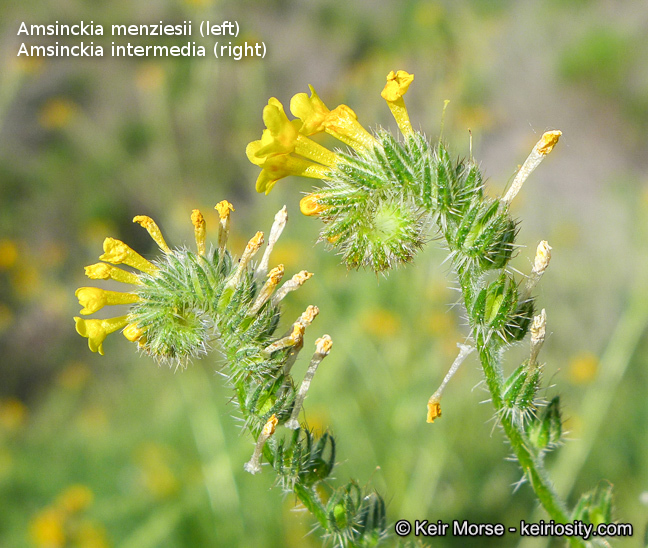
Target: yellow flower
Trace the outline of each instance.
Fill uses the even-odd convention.
[[[215,208],[218,212],[221,219],[229,219],[230,215],[230,212],[235,211],[235,209],[231,203],[226,200],[223,200],[217,204]]]
[[[149,274],[153,274],[158,270],[155,266],[132,249],[127,245],[119,240],[112,238],[106,238],[103,245],[104,253],[99,259],[114,264],[124,264],[131,266]]]
[[[255,141],[249,144],[246,150],[248,157],[252,163],[261,166],[269,156],[294,153],[312,161],[332,167],[336,164],[337,158],[335,154],[324,147],[313,141],[299,131],[302,125],[299,120],[288,120],[282,105],[276,98],[271,98],[263,112],[263,119],[267,129],[263,131],[261,140]]]
[[[296,94],[291,100],[290,105],[290,109],[292,114],[301,120],[302,124],[300,131],[302,134],[308,136],[325,131],[324,123],[330,111],[318,96],[313,87],[309,85],[311,93],[310,97],[305,93]]]
[[[342,142],[359,152],[364,152],[372,150],[376,142],[374,138],[357,120],[357,116],[353,110],[346,105],[340,105],[330,112],[324,122],[325,131],[330,134]]]
[[[164,252],[169,253],[171,251],[164,239],[159,228],[153,219],[147,216],[140,215],[134,217],[133,222],[140,224],[144,228],[146,229],[151,237],[158,245]]]
[[[197,249],[199,255],[204,256],[206,251],[206,246],[205,242],[206,236],[206,224],[203,214],[197,209],[192,210],[191,220],[194,227],[194,232]]]
[[[15,264],[18,257],[18,248],[15,242],[7,239],[2,239],[4,240],[0,240],[0,270],[6,270],[10,268]]]
[[[218,246],[221,251],[223,251],[227,242],[229,236],[230,216],[231,212],[235,210],[232,204],[226,200],[223,200],[214,207],[218,211],[220,220],[219,222],[218,237]]]
[[[392,71],[387,75],[387,82],[381,94],[386,101],[402,133],[406,136],[412,133],[413,130],[409,118],[407,110],[404,103],[403,97],[406,93],[415,76],[402,70],[396,72]]]
[[[256,186],[257,192],[264,192],[268,194],[278,180],[290,175],[295,175],[322,179],[326,178],[329,168],[320,164],[315,163],[300,157],[295,157],[288,154],[278,154],[267,157],[261,166],[262,170],[257,179]],[[248,149],[255,143],[250,143]]]
[[[257,180],[256,191],[268,193],[278,180],[289,175],[294,175],[325,179],[329,170],[337,165],[338,159],[336,154],[310,139],[307,135],[320,130],[326,131],[348,145],[360,151],[370,150],[374,146],[375,140],[358,122],[354,112],[343,104],[330,112],[313,91],[314,98],[295,96],[291,103],[306,122],[306,126],[298,120],[288,120],[282,104],[275,98],[270,98],[263,112],[263,119],[267,129],[263,131],[261,139],[249,143],[246,149],[248,160],[263,169]]]
[[[314,216],[319,214],[328,208],[317,201],[322,195],[314,193],[306,196],[300,200],[300,210],[303,215],[308,216]]]
[[[549,154],[557,143],[562,134],[561,130],[553,130],[544,133],[539,141],[535,147],[539,154],[545,156]]]
[[[141,284],[141,282],[136,274],[126,271],[112,265],[104,263],[97,263],[86,267],[85,268],[85,273],[88,278],[92,279],[113,280],[115,281],[137,285]]]
[[[100,288],[92,287],[83,287],[78,289],[75,293],[80,305],[84,307],[79,313],[86,315],[96,312],[107,305],[131,304],[138,301],[139,297],[135,294],[104,290]]]
[[[286,115],[282,103],[272,96],[269,100],[263,111],[263,121],[268,129],[264,132],[266,145],[257,151],[257,155],[261,157],[273,154],[289,153],[294,151],[297,138],[301,124],[297,121],[289,121]]]
[[[296,94],[291,100],[290,106],[292,114],[298,117],[302,123],[300,134],[309,135],[325,131],[350,147],[361,152],[371,150],[375,144],[375,140],[367,130],[357,121],[357,117],[354,111],[346,105],[340,105],[333,110],[329,110],[319,97],[312,86],[309,86],[311,93],[311,97],[304,93]]]
[[[414,75],[410,74],[402,70],[396,72],[392,71],[387,75],[387,82],[381,94],[384,99],[389,102],[395,102],[406,94],[410,85],[413,81]]]
[[[129,341],[133,342],[137,342],[141,340],[144,335],[145,331],[137,326],[136,324],[130,322],[124,329],[122,333]]]
[[[127,315],[109,319],[84,319],[77,317],[74,318],[77,332],[82,336],[88,338],[88,343],[89,347],[92,352],[99,352],[100,356],[104,354],[103,349],[103,342],[108,335],[126,326],[127,324]]]

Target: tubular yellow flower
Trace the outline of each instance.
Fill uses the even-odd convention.
[[[130,323],[123,329],[122,333],[126,339],[132,342],[136,342],[140,340],[144,336],[145,330],[141,329],[134,323]]]
[[[89,347],[92,352],[99,352],[100,355],[104,355],[103,348],[103,342],[108,335],[126,326],[127,324],[127,315],[109,319],[86,319],[74,317],[77,332],[82,336],[88,338],[88,343]]]
[[[291,113],[302,121],[302,125],[300,131],[301,134],[308,136],[325,131],[324,122],[331,110],[329,110],[314,90],[313,86],[309,85],[311,93],[310,97],[305,93],[301,93],[297,94],[291,99],[290,106]]]
[[[300,200],[300,210],[303,215],[308,216],[314,216],[319,214],[327,209],[327,207],[319,203],[318,200],[322,195],[314,193],[306,196]]]
[[[266,158],[265,162],[260,166],[263,168],[256,182],[256,190],[260,193],[265,192],[267,195],[272,189],[277,181],[290,175],[294,175],[320,179],[326,179],[328,174],[329,168],[302,158],[290,156],[289,154],[277,154]]]
[[[194,231],[198,254],[204,256],[206,252],[206,246],[205,242],[206,234],[206,224],[202,213],[197,209],[192,210],[191,220],[194,227]]]
[[[294,150],[301,123],[297,120],[289,121],[286,115],[282,103],[272,96],[269,100],[263,111],[263,120],[268,130],[263,134],[271,136],[270,140],[267,136],[265,146],[256,153],[261,157],[271,154],[275,154],[288,153]]]
[[[165,241],[159,228],[153,219],[147,216],[140,215],[134,217],[133,222],[139,224],[146,229],[151,237],[160,248],[166,253],[170,253],[171,251]]]
[[[223,200],[214,207],[218,211],[220,219],[218,233],[218,246],[221,251],[224,249],[228,239],[230,227],[230,213],[235,210],[232,204],[226,200]]]
[[[357,117],[354,111],[346,105],[340,105],[333,110],[329,110],[316,93],[312,86],[309,86],[311,93],[311,98],[305,93],[296,94],[291,100],[290,107],[292,114],[298,117],[302,123],[300,133],[304,135],[310,135],[324,131],[330,134],[347,145],[359,151],[371,150],[375,144],[375,140],[367,130],[357,121]]]
[[[267,157],[279,154],[288,154],[293,152],[309,160],[332,167],[337,163],[337,157],[334,153],[300,133],[301,124],[299,120],[288,120],[282,105],[276,98],[271,98],[263,112],[263,119],[267,129],[263,131],[261,140],[251,142],[245,150],[251,162],[261,166]]]
[[[381,94],[386,101],[403,135],[406,136],[413,132],[409,117],[403,98],[415,76],[402,70],[396,72],[392,71],[387,75],[387,82]]]
[[[99,259],[114,264],[125,264],[133,267],[152,275],[156,273],[157,269],[154,265],[137,253],[126,244],[114,238],[105,238],[103,245],[104,253]]]
[[[364,152],[372,150],[376,142],[374,138],[358,121],[355,112],[349,107],[345,105],[340,105],[331,111],[323,123],[326,132],[352,148],[360,152]]]
[[[78,289],[75,293],[80,305],[84,307],[79,313],[86,315],[96,312],[107,305],[130,304],[137,302],[139,298],[136,294],[104,290],[100,288],[92,287],[83,287]]]
[[[142,283],[141,282],[136,274],[121,269],[112,265],[105,263],[97,263],[85,267],[85,273],[88,278],[93,279],[112,280],[124,283],[139,285]]]

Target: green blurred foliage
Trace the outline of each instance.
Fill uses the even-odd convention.
[[[280,494],[269,471],[255,478],[242,471],[253,444],[239,433],[216,353],[180,373],[159,368],[117,335],[106,340],[106,356],[93,355],[74,331],[75,289],[85,284],[82,266],[96,262],[104,236],[120,238],[146,256],[154,256],[154,244],[132,219],[137,213],[155,217],[171,245],[191,244],[190,209],[201,207],[211,228],[217,224],[212,206],[223,198],[235,203],[232,240],[238,253],[255,230],[268,230],[275,212],[286,202],[291,220],[274,257],[291,273],[306,268],[316,276],[286,304],[286,326],[309,304],[317,304],[322,312],[308,333],[307,346],[322,332],[332,335],[336,347],[318,374],[305,405],[308,422],[337,434],[341,464],[335,475],[375,484],[389,502],[389,518],[515,523],[534,515],[535,504],[528,488],[512,489],[520,477],[494,424],[475,360],[469,360],[445,391],[441,421],[425,424],[425,403],[445,374],[466,334],[454,292],[443,252],[433,242],[416,263],[380,279],[368,272],[348,273],[316,242],[318,223],[298,215],[299,194],[310,187],[303,181],[281,181],[269,197],[254,195],[255,168],[245,159],[245,145],[261,133],[261,109],[271,95],[285,102],[312,83],[327,104],[349,103],[366,126],[395,126],[379,95],[387,71],[404,67],[417,76],[406,99],[414,125],[434,137],[439,132],[443,99],[450,99],[443,134],[456,155],[469,155],[467,128],[473,129],[473,155],[482,162],[492,192],[500,192],[545,126],[560,126],[565,138],[514,203],[522,222],[518,268],[527,273],[537,241],[546,237],[554,248],[554,260],[538,291],[552,332],[541,355],[546,362],[545,384],[559,387],[573,440],[552,459],[560,471],[560,453],[591,441],[591,450],[575,477],[557,475],[556,484],[573,483],[572,503],[604,477],[615,485],[616,518],[642,531],[647,513],[646,419],[647,347],[643,309],[631,305],[644,297],[648,200],[646,141],[648,73],[642,27],[648,12],[643,4],[588,1],[535,3],[411,0],[402,2],[188,1],[86,3],[76,0],[63,4],[39,1],[4,4],[0,32],[0,545],[43,545],[62,531],[80,546],[320,546],[309,516]],[[165,59],[17,59],[18,23],[83,20],[103,23],[169,20],[238,19],[246,40],[265,40],[269,52],[265,60]],[[620,321],[631,314],[640,335],[616,361],[601,361]],[[582,405],[588,396],[596,402],[610,398],[601,429],[590,433]],[[91,491],[91,501],[78,510],[61,510],[66,492],[77,484]],[[598,384],[601,363],[611,363],[625,373],[615,393]],[[505,359],[510,371],[527,356],[524,343]],[[479,540],[479,546],[517,545],[519,539],[508,536],[498,541]],[[433,545],[466,545],[465,540],[446,537]],[[306,370],[303,361],[295,367],[297,379]],[[547,388],[547,401],[559,390]]]

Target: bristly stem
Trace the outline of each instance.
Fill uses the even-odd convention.
[[[508,191],[498,199],[485,194],[482,176],[471,155],[468,160],[453,160],[441,140],[432,143],[412,127],[403,99],[415,76],[401,70],[389,73],[382,94],[400,129],[401,139],[382,129],[372,135],[359,124],[353,111],[344,104],[329,110],[311,87],[311,97],[299,93],[292,98],[289,109],[299,120],[289,120],[281,104],[272,97],[264,111],[265,130],[261,140],[250,143],[246,151],[251,162],[263,168],[257,180],[257,191],[268,193],[279,179],[292,174],[320,178],[325,182],[300,201],[300,209],[305,216],[318,216],[324,225],[319,238],[337,250],[348,268],[366,267],[381,273],[411,261],[428,240],[431,226],[444,238],[462,290],[472,340],[478,352],[498,424],[502,427],[525,477],[549,516],[557,523],[580,521],[591,524],[611,521],[611,487],[584,494],[570,513],[550,482],[544,468],[544,455],[561,444],[562,422],[558,395],[543,409],[538,397],[543,365],[536,360],[545,336],[546,310],[536,315],[532,292],[550,262],[551,248],[545,240],[539,243],[533,268],[525,283],[517,281],[510,263],[517,249],[518,222],[511,216],[509,206],[527,179],[558,142],[562,132],[553,129],[544,133],[516,174]],[[522,340],[531,332],[530,357],[506,377],[500,359],[505,349]],[[325,165],[310,165],[322,160],[308,151],[321,149],[308,137],[325,131],[351,148],[326,155]],[[461,351],[439,389],[428,399],[428,424],[441,415],[440,397],[445,385],[470,349],[460,344]],[[582,539],[573,536],[568,541],[574,546],[584,546]]]
[[[487,387],[491,396],[491,401],[495,410],[497,419],[509,441],[512,450],[519,464],[540,502],[551,518],[558,523],[565,523],[569,520],[565,504],[554,490],[541,462],[528,450],[531,445],[522,431],[515,426],[508,415],[502,412],[504,407],[501,390],[504,381],[498,356],[499,352],[494,346],[492,336],[488,342],[483,335],[478,334],[475,341],[481,365],[484,372]],[[472,309],[469,305],[472,301],[472,288],[477,280],[471,279],[470,272],[462,271],[458,277],[468,310]],[[574,537],[569,540],[573,546],[585,546],[578,538]],[[469,321],[472,327],[477,325],[477,320],[469,314]]]

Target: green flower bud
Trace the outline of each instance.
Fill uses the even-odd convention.
[[[533,299],[529,299],[517,305],[514,313],[507,323],[504,329],[504,337],[507,342],[512,342],[521,341],[526,335],[529,330],[534,315],[535,307]]]
[[[527,360],[521,365],[505,380],[502,393],[502,396],[508,408],[525,409],[531,409],[539,386],[540,374],[540,368],[535,368],[529,371],[529,361]]]
[[[612,523],[613,486],[610,484],[599,484],[595,489],[582,495],[575,507],[572,513],[571,521],[579,520],[596,526],[602,523]]]
[[[562,420],[560,408],[559,396],[555,396],[551,401],[541,416],[528,423],[526,429],[527,434],[534,447],[542,451],[551,449],[560,443],[562,434]]]
[[[326,432],[315,444],[311,435],[306,438],[306,447],[303,452],[302,461],[299,474],[301,482],[306,486],[311,486],[329,476],[335,464],[336,445],[333,437]]]

